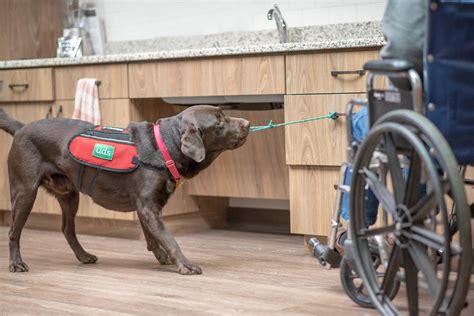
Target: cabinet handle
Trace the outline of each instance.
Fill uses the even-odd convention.
[[[360,69],[362,70],[358,70],[342,71],[331,71],[331,76],[335,77],[335,78],[340,75],[352,74],[356,74],[360,76],[366,75],[365,74],[365,70]]]
[[[16,92],[22,92],[27,90],[29,86],[30,85],[26,83],[24,84],[9,84],[9,88],[12,90]]]
[[[50,119],[52,115],[53,109],[52,111],[52,107],[54,106],[50,105],[47,112],[46,117],[46,119]]]
[[[63,106],[61,105],[59,105],[56,115],[56,118],[63,117]]]

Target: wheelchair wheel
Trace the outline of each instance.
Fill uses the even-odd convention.
[[[431,122],[423,116],[412,111],[400,110],[388,113],[377,121],[358,150],[354,165],[350,196],[351,226],[351,236],[353,241],[355,262],[371,300],[378,310],[385,315],[397,315],[408,304],[410,315],[443,313],[449,315],[458,315],[463,307],[469,285],[471,256],[470,213],[462,180],[459,174],[456,160],[443,136]],[[394,240],[394,245],[390,251],[382,280],[378,276],[378,272],[373,267],[369,241],[377,235]],[[367,228],[365,218],[365,191],[369,186],[380,202],[382,211],[389,220],[376,228]],[[403,269],[407,304],[400,300],[392,300],[389,295],[399,267]],[[387,185],[381,182],[376,174],[370,167],[373,156],[386,155]],[[457,226],[453,231],[450,208],[453,203]]]
[[[370,297],[358,272],[353,263],[345,257],[343,257],[340,267],[340,276],[342,285],[347,295],[356,303],[360,306],[366,308],[375,308]],[[378,272],[383,264],[378,250],[376,245],[371,245],[370,248],[374,269]],[[396,296],[400,286],[400,280],[395,279],[387,296],[392,299]],[[379,277],[383,277],[383,272],[379,272]]]

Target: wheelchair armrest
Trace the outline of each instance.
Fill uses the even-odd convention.
[[[386,59],[382,60],[373,60],[368,62],[364,64],[363,69],[372,72],[383,72],[387,73],[394,72],[405,72],[413,68],[413,64],[405,60],[397,59]]]

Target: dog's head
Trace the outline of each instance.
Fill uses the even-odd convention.
[[[202,162],[208,154],[212,153],[214,155],[223,151],[238,148],[244,144],[249,133],[249,128],[250,124],[248,120],[228,116],[218,107],[206,105],[191,106],[176,116],[180,122],[181,136],[181,149],[182,153],[196,162]]]

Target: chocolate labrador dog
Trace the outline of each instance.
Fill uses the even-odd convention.
[[[139,168],[130,173],[101,172],[97,175],[93,168],[86,167],[82,175],[84,184],[95,180],[93,190],[86,190],[76,183],[80,165],[70,157],[67,151],[68,143],[71,138],[82,131],[92,128],[92,124],[83,121],[59,118],[36,121],[26,125],[13,119],[0,108],[0,128],[14,136],[13,142],[8,159],[8,164],[12,209],[12,224],[9,233],[9,245],[10,257],[9,268],[11,272],[21,272],[28,271],[28,267],[22,259],[19,246],[21,232],[34,204],[38,188],[42,186],[57,198],[62,210],[62,230],[69,244],[79,261],[83,263],[93,263],[97,261],[97,257],[85,251],[78,240],[75,231],[75,217],[78,209],[79,191],[90,195],[94,202],[108,209],[125,212],[137,211],[147,243],[148,250],[152,252],[161,264],[176,264],[179,274],[202,274],[201,268],[187,260],[173,237],[166,228],[161,217],[161,211],[176,187],[176,182],[167,169],[162,155],[156,144],[152,123],[146,122],[136,123],[132,122],[127,126],[131,139],[136,145],[140,160],[157,169]],[[202,105],[190,107],[175,116],[158,120],[162,138],[180,174],[185,178],[191,178],[210,165],[223,151],[235,149],[243,145],[249,132],[249,122],[243,119],[226,116],[219,107]]]

